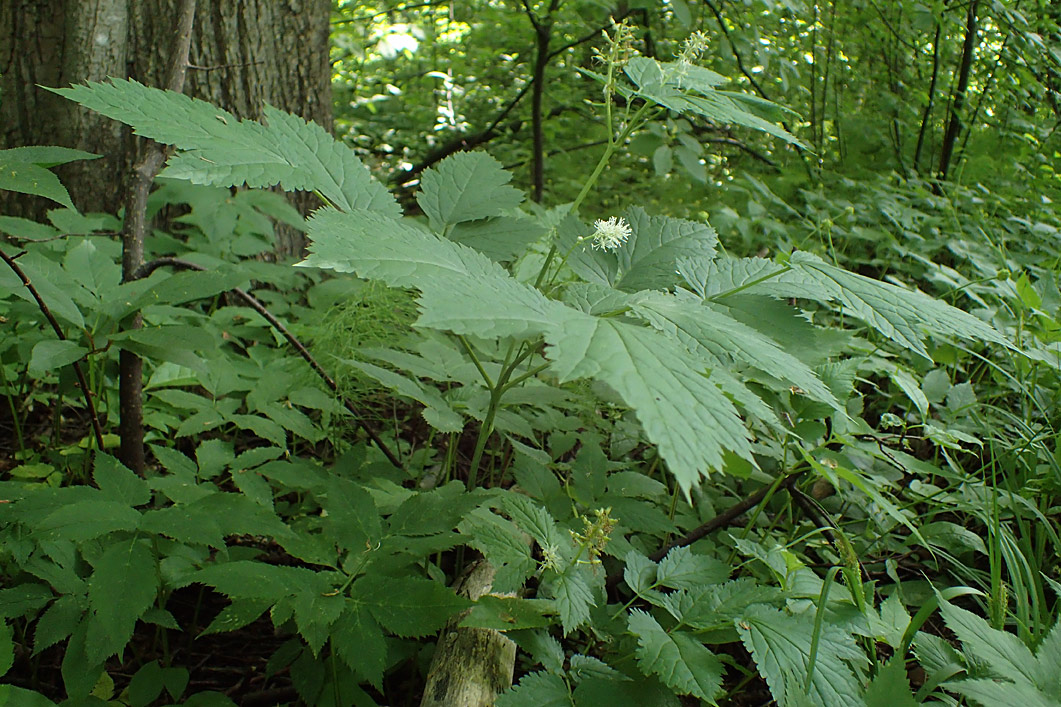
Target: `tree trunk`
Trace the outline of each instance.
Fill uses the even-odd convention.
[[[976,24],[978,4],[979,0],[971,0],[967,10],[966,31],[960,63],[958,79],[951,105],[949,120],[943,139],[938,175],[939,180],[945,181],[948,177],[954,146],[961,128],[965,96],[968,87],[970,71],[974,60],[977,30]],[[939,192],[938,184],[934,190]]]
[[[119,186],[138,156],[126,130],[117,123],[39,88],[102,80],[109,76],[130,77],[150,86],[164,86],[167,55],[178,16],[179,0],[2,0],[0,8],[0,148],[28,145],[57,144],[103,154],[103,160],[70,163],[58,171],[79,210],[117,212],[121,199]],[[331,128],[330,68],[328,59],[331,2],[327,0],[215,0],[199,3],[185,93],[221,105],[242,118],[257,119],[266,103]],[[10,193],[0,196],[0,212],[39,219],[55,204]],[[303,245],[298,233],[290,230],[278,233],[277,256],[297,254]],[[295,202],[304,211],[318,204],[313,195],[300,195]]]

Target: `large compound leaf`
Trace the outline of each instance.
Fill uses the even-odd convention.
[[[722,662],[699,641],[689,633],[678,631],[667,633],[652,616],[638,609],[630,611],[628,628],[638,639],[638,648],[636,652],[639,666],[646,675],[655,674],[669,687],[683,694],[690,694],[712,703],[721,688],[723,669]]]
[[[131,637],[137,620],[155,602],[159,579],[154,557],[145,542],[134,538],[110,545],[96,561],[93,574],[89,581],[88,596],[91,612],[88,622],[85,648],[90,662],[97,663],[122,650]]]
[[[768,374],[796,385],[810,397],[839,408],[839,404],[829,389],[807,365],[781,348],[778,344],[764,334],[693,298],[659,292],[644,292],[637,297],[633,310],[656,328],[675,337],[691,350],[705,354],[709,360],[723,361],[732,360],[753,365]]]
[[[881,335],[925,357],[930,358],[923,343],[925,333],[989,341],[1008,346],[1006,338],[990,325],[963,311],[915,290],[909,290],[853,273],[827,263],[817,256],[803,252],[792,253],[790,261],[792,265],[804,271],[810,279],[830,289],[832,298],[843,306],[845,312],[861,319],[878,331]]]
[[[567,262],[577,273],[592,283],[605,284],[625,292],[635,292],[640,290],[669,288],[680,281],[676,266],[682,262],[710,262],[714,259],[717,245],[717,234],[710,225],[662,216],[650,216],[640,207],[631,207],[622,216],[632,230],[627,241],[615,251],[595,250],[586,243],[578,244],[575,240],[580,236],[586,238],[585,225],[572,221],[567,222],[561,232],[564,248],[575,248]]]
[[[485,338],[508,337],[531,339],[544,336],[549,346],[546,353],[562,382],[590,376],[608,384],[635,410],[649,440],[658,445],[664,458],[686,492],[710,469],[720,469],[726,448],[745,458],[752,456],[745,428],[731,402],[714,381],[708,379],[703,361],[675,340],[647,328],[612,319],[595,317],[545,297],[541,292],[512,278],[504,269],[475,250],[438,237],[404,221],[388,219],[367,211],[346,214],[323,208],[310,219],[311,255],[301,264],[355,273],[361,277],[379,279],[391,286],[419,288],[421,313],[417,325]]]
[[[264,109],[265,124],[239,120],[233,115],[210,104],[178,93],[151,88],[130,80],[110,79],[109,81],[52,90],[97,112],[132,126],[137,134],[174,146],[183,151],[172,158],[162,175],[214,186],[235,186],[266,187],[280,184],[284,189],[316,191],[341,210],[364,209],[395,217],[401,213],[397,204],[384,187],[373,179],[368,170],[348,147],[337,141],[320,126],[270,107]]]
[[[863,704],[859,682],[848,663],[865,663],[865,656],[856,646],[851,635],[829,624],[822,626],[809,690],[805,691],[810,651],[815,622],[812,614],[790,615],[775,609],[759,605],[750,608],[735,624],[745,646],[751,654],[780,707],[809,704],[825,707],[852,707]]]
[[[546,355],[553,363],[552,369],[562,381],[591,377],[609,384],[635,412],[649,440],[656,444],[682,488],[687,492],[709,471],[722,469],[723,451],[728,449],[745,458],[752,457],[746,429],[731,402],[709,377],[702,362],[679,343],[658,332],[617,320],[585,317],[548,334]]]
[[[798,139],[782,128],[742,108],[739,103],[748,101],[752,97],[727,92],[717,91],[714,87],[719,84],[719,75],[686,62],[661,62],[645,57],[636,57],[627,62],[624,71],[638,89],[634,94],[680,113],[700,115],[715,123],[731,123],[753,128],[773,135],[793,144],[804,146]],[[780,108],[764,100],[756,103],[761,107]]]
[[[502,267],[474,249],[443,239],[403,221],[388,219],[366,211],[345,214],[329,209],[320,209],[309,221],[310,255],[300,264],[354,273],[361,277],[381,280],[392,287],[414,287],[420,290],[422,313],[417,325],[487,338],[504,336],[538,337],[568,316],[567,308],[511,277]]]
[[[813,254],[798,251],[791,254],[788,266],[764,259],[719,259],[712,263],[684,260],[679,263],[679,270],[689,286],[704,299],[722,302],[731,294],[764,295],[776,298],[802,298],[841,305],[844,314],[861,319],[886,338],[927,358],[924,339],[927,334],[983,340],[1009,346],[1005,337],[990,325],[963,311],[915,290],[911,290],[853,273],[827,263]]]
[[[446,226],[500,215],[505,210],[517,206],[523,199],[523,193],[508,184],[513,176],[498,161],[484,152],[465,152],[451,155],[433,167],[425,171],[421,179],[421,190],[417,197],[418,203],[428,217],[433,230],[440,231]]]

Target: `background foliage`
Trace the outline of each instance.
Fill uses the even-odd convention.
[[[273,109],[259,125],[204,104],[121,81],[63,90],[63,94],[177,149],[150,200],[164,227],[149,237],[147,277],[123,283],[115,215],[77,213],[50,168],[89,155],[57,147],[3,151],[0,188],[52,198],[47,224],[0,216],[6,267],[0,271],[0,380],[5,398],[0,549],[0,703],[91,705],[416,704],[438,630],[464,609],[463,626],[501,629],[518,645],[516,683],[498,705],[697,704],[1058,704],[1059,419],[1058,150],[1061,12],[1052,2],[785,2],[469,2],[335,4],[332,35],[336,136]],[[117,446],[119,350],[146,358],[144,420],[153,463],[141,477],[110,456]],[[476,556],[495,567],[494,591],[473,604],[449,587]],[[271,258],[276,222],[307,231],[310,247],[300,269]],[[315,191],[324,207],[306,221],[275,193],[228,188],[245,184]],[[622,216],[632,233],[618,251],[592,248],[593,220]],[[328,378],[317,376],[291,340],[303,341]],[[94,435],[81,385],[89,389],[102,434]],[[123,326],[138,311],[145,328]]]

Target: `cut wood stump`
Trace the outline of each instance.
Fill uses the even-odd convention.
[[[468,615],[466,611],[450,620],[441,633],[429,670],[421,707],[491,707],[498,695],[512,684],[517,646],[499,631],[491,629],[460,627],[460,622]],[[487,561],[479,560],[473,564],[455,588],[458,593],[474,600],[489,592],[492,586],[495,570]]]

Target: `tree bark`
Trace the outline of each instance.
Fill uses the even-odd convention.
[[[57,170],[79,210],[116,213],[121,204],[120,183],[142,154],[122,125],[39,88],[102,80],[110,76],[133,78],[149,86],[164,86],[167,56],[178,17],[179,0],[2,0],[0,8],[0,148],[54,143],[104,155],[104,159],[67,165]],[[198,4],[185,93],[223,106],[242,118],[258,119],[266,103],[331,128],[330,64],[328,59],[331,4],[330,0],[215,0]],[[1,213],[40,219],[53,203],[9,193],[0,197]],[[286,256],[302,250],[301,236],[291,230],[278,233],[277,256]],[[294,201],[304,212],[319,204],[313,195],[298,195]]]

